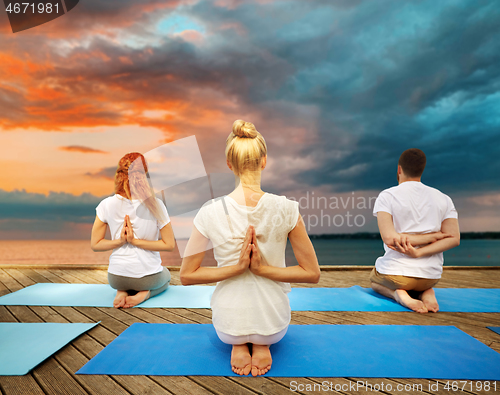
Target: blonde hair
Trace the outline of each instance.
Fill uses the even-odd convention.
[[[131,201],[132,197],[141,200],[158,221],[165,221],[163,213],[160,209],[153,190],[148,179],[148,168],[146,160],[142,154],[135,152],[127,154],[120,159],[115,175],[115,194],[124,195]]]
[[[250,122],[246,122],[242,120],[236,120],[233,124],[232,131],[226,140],[226,146],[225,153],[227,159],[232,166],[235,174],[240,175],[247,171],[255,171],[259,169],[263,157],[267,155],[267,148],[266,143],[263,137],[256,129],[254,125]]]

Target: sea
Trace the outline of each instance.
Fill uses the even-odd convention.
[[[105,252],[93,252],[90,247],[90,240],[2,240],[0,244],[0,264],[19,265],[53,265],[66,264],[89,265],[107,265],[111,251]],[[373,266],[376,259],[384,253],[383,244],[380,240],[326,239],[312,239],[313,243],[320,265]],[[458,247],[444,253],[444,266],[500,266],[500,240],[476,239],[464,239]],[[161,252],[162,264],[168,266],[180,266],[182,260],[178,250],[170,252]],[[287,266],[297,265],[290,243],[286,249],[286,262]],[[202,266],[216,266],[216,262],[210,249],[206,254]]]

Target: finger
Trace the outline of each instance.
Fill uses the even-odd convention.
[[[257,247],[257,242],[255,230],[254,230],[253,234],[252,243],[254,245]]]
[[[244,247],[246,248],[247,245],[251,243],[250,242],[252,237],[252,226],[249,226],[246,233],[244,241]]]

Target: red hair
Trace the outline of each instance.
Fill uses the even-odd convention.
[[[143,155],[137,152],[125,154],[120,160],[115,175],[115,193],[132,200],[132,198],[139,199],[146,206],[156,219],[162,221],[166,220],[158,205],[153,189],[150,184],[148,176],[148,168],[147,163]]]

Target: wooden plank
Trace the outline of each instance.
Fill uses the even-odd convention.
[[[97,270],[88,270],[80,269],[82,270],[77,270],[74,275],[89,283],[90,284],[108,284],[107,273],[107,271]],[[105,277],[101,275],[102,272],[106,273]]]
[[[56,360],[69,371],[72,373],[75,380],[91,394],[99,395],[101,394],[126,395],[130,393],[126,390],[115,381],[108,376],[104,375],[74,375],[74,373],[87,363],[89,359],[85,357],[73,346],[68,346],[56,354]]]
[[[100,325],[101,325],[113,333],[118,335],[126,329],[128,325],[104,313],[100,310],[96,308],[92,307],[76,307],[75,309],[82,314],[90,318],[93,322],[97,322],[101,321]]]
[[[185,324],[198,323],[194,321],[183,316],[179,314],[175,314],[174,311],[177,309],[172,309],[156,308],[154,309],[149,309],[148,311],[153,314],[162,318],[169,322]]]
[[[16,317],[16,319],[20,322],[26,323],[30,323],[41,322],[41,320],[29,307],[25,306],[6,306],[12,315]]]
[[[52,270],[52,273],[71,283],[77,283],[77,284],[81,283],[85,283],[85,281],[83,281],[76,277],[71,274],[71,270]]]
[[[229,394],[234,395],[249,395],[254,394],[259,392],[248,389],[225,377],[209,376],[189,376],[189,378],[200,385],[204,387],[213,393],[221,395],[225,395]],[[229,357],[228,362],[229,364]]]
[[[18,282],[25,287],[32,285],[36,284],[35,283],[32,279],[26,276],[22,271],[15,269],[5,269],[4,271]]]
[[[166,388],[174,394],[179,395],[190,395],[197,394],[202,395],[211,394],[211,392],[206,389],[188,378],[184,376],[150,376],[149,378],[159,384]]]
[[[127,308],[129,309],[124,309],[127,313],[134,317],[147,323],[171,323],[171,322],[157,315],[152,314],[149,310],[151,310],[152,309],[138,308]]]
[[[89,393],[60,365],[51,357],[33,370],[33,375],[39,384],[46,393],[50,394],[85,395]]]
[[[0,296],[2,296],[10,293],[10,291],[1,281],[0,283]]]
[[[148,394],[154,395],[159,394],[170,394],[170,392],[154,381],[149,378],[145,376],[109,376],[111,377],[130,393],[139,395]]]
[[[24,288],[21,284],[8,274],[5,270],[1,269],[0,270],[0,280],[4,285],[10,292],[14,292],[23,288]]]
[[[66,280],[53,273],[50,269],[33,269],[33,271],[41,275],[47,279],[49,281],[55,283],[66,283],[70,282]]]
[[[20,270],[24,275],[28,277],[35,283],[51,283],[52,281],[34,270],[30,269],[23,269],[21,270]]]
[[[71,270],[71,275],[77,278],[86,283],[91,284],[107,284],[107,278],[105,282],[101,279],[96,279],[93,275],[93,271],[91,270],[73,270],[72,272]]]
[[[112,317],[117,320],[125,324],[130,325],[137,322],[144,322],[143,320],[133,315],[128,313],[128,309],[105,308],[98,308],[96,309],[107,315]]]
[[[6,395],[45,395],[45,394],[33,377],[31,373],[23,376],[0,376],[0,387],[2,388],[2,392]]]
[[[18,322],[18,321],[15,317],[6,307],[7,306],[0,306],[0,322]]]

